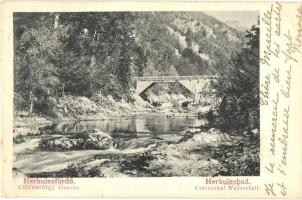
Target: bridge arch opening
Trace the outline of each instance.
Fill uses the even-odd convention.
[[[165,83],[159,82],[161,83],[155,83],[151,84],[148,88],[141,93],[140,92],[140,97],[144,100],[148,102],[155,107],[169,106],[167,105],[171,103],[170,107],[179,106],[185,101],[193,101],[194,96],[192,92],[188,90],[188,89],[178,82]]]

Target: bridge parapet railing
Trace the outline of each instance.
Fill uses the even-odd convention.
[[[167,81],[184,80],[191,80],[208,79],[216,79],[219,77],[215,75],[202,75],[200,76],[151,76],[139,77],[135,77],[133,78],[137,81]]]

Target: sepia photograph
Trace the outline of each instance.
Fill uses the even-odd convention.
[[[259,63],[260,15],[259,11],[234,11],[155,11],[77,12],[13,12],[13,19],[13,99],[13,163],[12,170],[14,177],[70,177],[75,178],[96,177],[100,178],[131,177],[204,177],[227,176],[260,176],[260,111],[259,88]]]

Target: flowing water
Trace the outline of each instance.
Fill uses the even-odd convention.
[[[120,144],[107,150],[92,150],[70,151],[59,152],[47,151],[41,151],[37,146],[42,136],[26,136],[24,143],[18,144],[14,144],[14,156],[15,154],[14,167],[23,173],[35,173],[57,171],[67,167],[70,164],[79,162],[97,155],[108,155],[141,154],[151,145],[165,141],[173,142],[177,141],[184,136],[185,130],[191,127],[198,127],[207,123],[207,121],[203,119],[198,119],[195,117],[174,117],[172,118],[166,115],[152,114],[145,114],[143,115],[136,115],[127,117],[112,119],[108,119],[96,121],[68,121],[47,125],[40,125],[39,129],[47,135],[70,135],[76,133],[88,131],[95,129],[110,133],[114,139],[120,141]]]

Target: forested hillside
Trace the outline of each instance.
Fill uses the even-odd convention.
[[[140,74],[147,75],[188,75],[215,74],[217,69],[218,64],[230,58],[230,55],[238,49],[244,40],[244,33],[237,31],[217,20],[207,15],[200,12],[144,12],[142,13],[135,13],[137,19],[135,22],[135,35],[137,43],[142,49],[147,64]]]
[[[14,40],[15,110],[27,110],[31,113],[37,111],[41,112],[52,106],[50,98],[58,98],[63,95],[84,96],[91,98],[95,93],[100,93],[105,96],[110,95],[118,100],[123,98],[131,102],[135,76],[166,75],[188,75],[215,74],[225,68],[233,54],[238,51],[245,41],[244,33],[240,32],[209,16],[200,12],[100,12],[96,13],[14,13]]]

